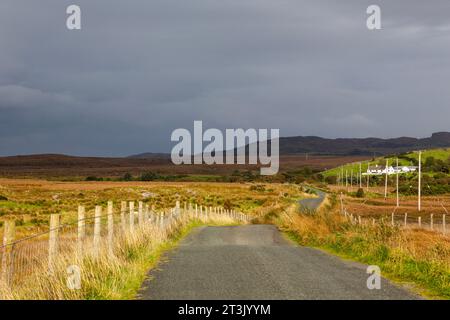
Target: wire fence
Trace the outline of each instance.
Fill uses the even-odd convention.
[[[390,216],[384,216],[380,218],[363,216],[351,213],[345,205],[341,193],[340,202],[340,210],[341,214],[348,218],[351,222],[360,224],[367,223],[375,224],[381,222],[388,224],[392,226],[414,229],[421,229],[441,233],[445,236],[450,235],[450,229],[448,225],[448,221],[447,214],[433,214],[413,215],[415,216],[408,215],[408,212],[400,213],[396,213],[396,208],[391,212]]]
[[[41,273],[52,274],[55,270],[55,266],[60,256],[69,256],[77,260],[86,256],[96,257],[101,254],[113,257],[115,251],[132,236],[150,227],[163,232],[183,219],[188,220],[196,219],[206,222],[212,217],[228,217],[231,221],[245,222],[251,219],[247,216],[233,210],[226,210],[220,207],[207,207],[189,204],[181,208],[178,201],[175,207],[158,211],[139,201],[136,208],[134,202],[121,202],[120,210],[114,210],[113,202],[109,201],[104,214],[102,206],[96,206],[93,214],[86,214],[84,206],[78,206],[78,218],[74,223],[60,224],[60,214],[51,214],[49,230],[16,240],[15,235],[15,221],[5,221],[3,229],[3,244],[0,248],[0,289],[12,291],[23,283]]]

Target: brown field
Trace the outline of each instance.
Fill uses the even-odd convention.
[[[344,194],[344,204],[349,214],[369,218],[384,218],[390,221],[392,213],[394,212],[394,220],[399,223],[404,223],[405,212],[407,215],[407,223],[413,226],[418,226],[418,217],[421,217],[422,227],[429,227],[431,219],[431,214],[433,214],[433,222],[437,229],[442,228],[442,215],[447,214],[447,225],[449,225],[450,216],[448,214],[450,207],[450,194],[435,196],[422,196],[421,212],[418,211],[418,200],[417,196],[404,196],[400,195],[399,208],[396,207],[396,202],[395,189],[390,188],[388,191],[388,198],[384,200],[384,187],[370,187],[368,193],[364,187],[366,194],[365,198],[357,198],[351,195],[351,192],[355,192],[358,188],[349,189],[350,194],[346,194],[345,188],[339,188],[335,186],[328,187],[335,192]]]
[[[27,156],[0,157],[0,177],[17,178],[74,178],[83,179],[88,176],[117,178],[122,176],[126,173],[137,175],[150,171],[162,174],[177,175],[224,175],[232,173],[236,170],[257,170],[259,166],[249,165],[173,165],[169,158],[152,158],[148,159],[130,158],[75,157],[60,155],[34,155]],[[367,159],[367,157],[345,156],[320,156],[286,155],[280,157],[280,171],[296,170],[307,166],[317,170],[326,170],[343,164]]]
[[[279,184],[223,183],[167,182],[61,182],[33,179],[10,179],[0,178],[0,195],[7,197],[7,201],[0,201],[0,226],[3,221],[9,219],[16,220],[18,236],[48,230],[49,215],[53,213],[62,213],[62,223],[70,223],[77,219],[77,205],[85,205],[88,215],[92,215],[95,205],[105,205],[108,200],[114,201],[117,209],[120,201],[142,201],[157,209],[173,207],[176,201],[196,203],[208,206],[221,206],[251,214],[255,214],[260,210],[279,202],[296,200],[303,195],[299,186]],[[0,236],[3,228],[0,227]]]

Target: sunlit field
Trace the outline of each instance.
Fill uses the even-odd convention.
[[[158,209],[173,207],[176,201],[182,203],[197,203],[206,206],[219,206],[240,211],[251,215],[275,203],[292,201],[302,196],[301,187],[296,185],[236,183],[146,182],[54,182],[42,180],[12,179],[0,179],[0,194],[4,200],[0,200],[0,225],[7,219],[14,219],[16,223],[16,238],[35,232],[48,230],[50,214],[58,213],[62,214],[62,223],[69,223],[77,220],[77,208],[80,204],[86,207],[87,214],[93,215],[95,205],[106,205],[107,201],[112,201],[117,204],[121,201],[141,201]]]

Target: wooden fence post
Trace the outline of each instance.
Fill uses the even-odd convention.
[[[93,247],[93,253],[94,257],[98,257],[100,251],[101,237],[101,225],[102,207],[100,206],[96,206],[95,209],[94,222],[94,226]]]
[[[421,221],[421,217],[418,217],[418,223],[420,229],[422,225]]]
[[[79,206],[78,209],[78,224],[77,245],[77,253],[79,258],[81,258],[83,254],[83,250],[85,238],[85,210],[84,206]]]
[[[391,214],[391,225],[394,226],[395,225],[394,216],[394,210]]]
[[[14,243],[15,235],[15,220],[6,220],[4,223],[3,246],[4,246],[2,254],[2,259],[0,281],[0,285],[4,283],[7,288],[11,282],[13,269],[12,266],[12,260],[13,248],[10,244]]]
[[[144,202],[140,201],[138,203],[138,220],[139,226],[142,226],[143,224],[143,203]]]
[[[160,216],[160,227],[162,228],[164,224],[164,215],[161,211]]]
[[[179,216],[180,214],[180,203],[178,200],[176,201],[175,212],[176,216]]]
[[[130,233],[134,234],[134,223],[135,219],[134,206],[134,202],[132,201],[130,202],[129,203],[129,227]]]
[[[50,225],[49,238],[48,261],[48,270],[51,275],[54,273],[55,261],[57,257],[58,253],[59,245],[58,241],[59,239],[60,215],[58,214],[51,214],[50,217]]]
[[[144,222],[147,223],[148,223],[149,217],[149,206],[150,205],[146,204],[144,210]]]
[[[157,217],[156,219],[156,214],[155,205],[153,205],[151,206],[150,217],[150,221],[152,222],[156,221]]]
[[[126,231],[126,205],[127,207],[126,201],[121,201],[121,206],[120,217],[122,232],[125,233]]]
[[[442,217],[442,222],[443,226],[442,227],[443,233],[445,236],[446,232],[446,216],[444,213]]]
[[[404,216],[404,225],[406,228],[407,224],[407,214],[408,216],[407,211]]]
[[[433,230],[434,229],[433,214],[431,214],[430,217],[430,229]]]
[[[112,201],[108,201],[107,207],[107,211],[108,219],[107,218],[108,224],[108,239],[107,237],[108,245],[108,253],[110,257],[114,255],[113,249],[114,231],[114,220],[113,207],[113,203]]]

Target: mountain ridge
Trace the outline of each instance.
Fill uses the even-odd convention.
[[[428,137],[424,138],[402,137],[385,139],[372,137],[364,138],[338,138],[332,139],[313,136],[302,136],[286,137],[280,138],[280,154],[286,155],[291,154],[302,154],[306,153],[318,155],[385,155],[393,153],[401,153],[421,149],[428,149],[450,147],[450,132],[437,132]]]
[[[417,138],[404,136],[395,138],[388,138],[386,139],[373,137],[363,138],[325,138],[317,136],[301,136],[281,137],[279,143],[280,149],[280,155],[295,155],[304,154],[319,155],[342,156],[381,156],[391,154],[408,152],[420,149],[429,149],[450,147],[450,132],[435,132],[430,137],[422,138]],[[154,158],[158,155],[164,158],[171,156],[168,154],[142,153],[129,156],[129,158]]]

